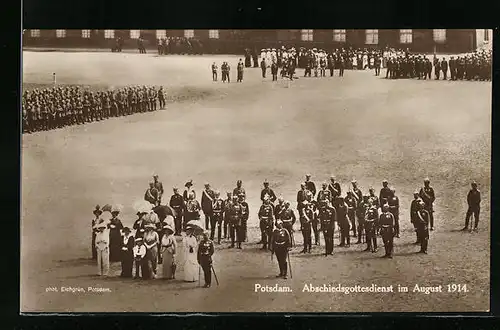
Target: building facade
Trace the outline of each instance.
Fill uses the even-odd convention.
[[[30,47],[111,47],[116,37],[121,37],[124,41],[124,48],[137,48],[136,40],[140,37],[144,39],[148,48],[155,48],[157,38],[172,37],[180,37],[195,38],[200,40],[206,53],[227,53],[241,54],[245,48],[256,49],[290,45],[296,47],[315,47],[327,50],[334,48],[350,47],[359,48],[371,48],[390,47],[408,49],[415,52],[434,53],[458,53],[469,52],[492,44],[492,30],[459,29],[329,29],[247,30],[206,30],[23,30],[23,46]]]

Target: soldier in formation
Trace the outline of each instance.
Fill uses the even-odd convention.
[[[89,122],[98,121],[114,117],[129,115],[141,112],[156,111],[160,90],[161,92],[161,100],[160,109],[165,108],[164,93],[162,88],[158,89],[152,86],[134,86],[105,91],[92,91],[74,86],[53,87],[40,90],[24,91],[22,98],[22,110],[23,132],[28,133],[45,130],[50,130],[67,126],[84,124]]]
[[[283,228],[283,222],[279,219],[276,223],[276,228],[273,232],[271,239],[271,252],[276,255],[277,260],[279,265],[279,269],[280,273],[275,277],[287,279],[288,266],[287,259],[289,251],[291,247],[291,241],[289,232]]]

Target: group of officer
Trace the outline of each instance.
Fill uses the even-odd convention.
[[[195,38],[177,37],[167,37],[163,38],[157,38],[157,45],[158,55],[177,54],[196,54],[200,55],[203,54],[203,44],[199,40]]]
[[[451,56],[448,61],[445,57],[439,58],[434,54],[432,61],[425,55],[421,54],[409,54],[407,53],[403,56],[391,57],[387,59],[387,65],[386,78],[396,79],[405,78],[432,79],[432,73],[434,70],[434,80],[442,80],[468,80],[491,81],[491,51],[482,50],[469,54],[458,56]]]
[[[72,125],[79,125],[95,121],[142,112],[154,111],[165,107],[165,94],[163,87],[145,86],[133,86],[104,91],[92,91],[74,86],[55,86],[50,88],[42,89],[26,90],[22,96],[22,113],[23,133],[29,133],[44,130],[49,130]]]

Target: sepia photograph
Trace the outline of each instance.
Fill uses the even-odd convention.
[[[490,312],[490,216],[493,29],[426,29],[126,30],[26,29],[22,31],[21,164],[20,313],[70,313],[137,312],[171,314],[265,312],[297,313]]]

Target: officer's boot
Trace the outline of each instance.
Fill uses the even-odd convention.
[[[427,239],[423,239],[422,244],[422,248],[421,246],[422,253],[428,254],[427,253],[428,239],[426,238]]]
[[[317,230],[315,233],[315,245],[320,245],[319,233]]]
[[[288,265],[286,261],[283,264],[283,273],[282,277],[285,279],[287,279],[287,275]]]

